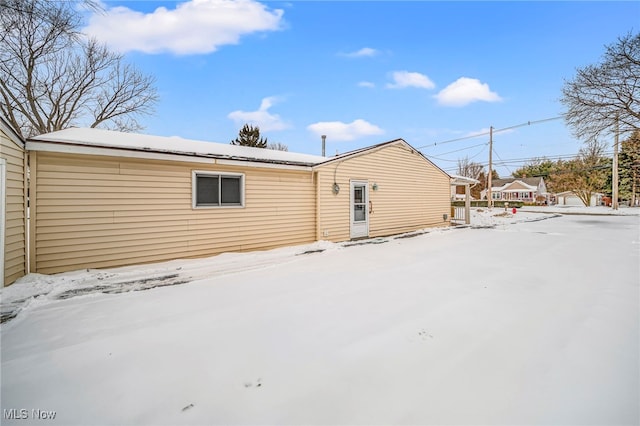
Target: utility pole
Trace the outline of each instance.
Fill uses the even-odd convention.
[[[613,155],[612,176],[612,209],[617,211],[619,207],[618,202],[618,188],[619,184],[618,167],[618,156],[619,134],[619,124],[618,117],[616,114],[616,120],[614,140],[614,151]]]
[[[491,189],[492,187],[492,144],[493,126],[490,126],[489,154],[489,166],[487,184],[487,195],[488,207],[490,210],[493,206],[492,193]]]

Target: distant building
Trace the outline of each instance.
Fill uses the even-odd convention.
[[[492,199],[495,201],[519,201],[529,203],[546,204],[548,197],[546,186],[543,177],[534,177],[530,178],[516,178],[494,179],[491,186]],[[482,199],[487,199],[487,191],[486,189],[481,192]]]
[[[585,206],[584,202],[572,191],[567,191],[556,194],[556,201],[557,205],[576,206]],[[590,206],[598,206],[603,204],[603,194],[599,193],[592,193],[590,200]]]

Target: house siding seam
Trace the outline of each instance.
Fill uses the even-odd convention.
[[[421,156],[401,144],[392,144],[382,149],[340,161],[336,161],[318,168],[319,174],[318,180],[320,205],[318,225],[318,232],[325,239],[338,242],[350,239],[350,180],[361,180],[369,182],[369,199],[372,204],[373,212],[369,217],[369,237],[376,237],[412,231],[423,228],[449,225],[443,218],[443,214],[450,214],[450,177]],[[334,175],[341,189],[337,195],[333,194]],[[374,182],[378,185],[378,191],[374,191],[370,188]]]
[[[84,268],[102,268],[163,261],[172,259],[212,256],[223,252],[260,250],[315,241],[316,201],[312,173],[307,171],[249,168],[216,164],[194,164],[171,161],[149,160],[43,152],[37,152],[37,167],[32,166],[35,200],[35,236],[33,243],[36,273],[54,273]],[[243,173],[245,177],[245,207],[236,209],[192,209],[192,169],[205,171]]]
[[[26,215],[26,152],[22,146],[14,142],[13,137],[3,130],[0,133],[1,146],[0,157],[6,161],[6,188],[5,215],[3,219],[5,223],[4,260],[4,286],[9,285],[27,273],[27,266]]]

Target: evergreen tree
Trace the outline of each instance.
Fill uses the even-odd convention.
[[[621,198],[630,200],[631,205],[635,206],[639,197],[640,189],[640,131],[635,131],[629,138],[621,143],[621,151],[619,155],[620,193]]]
[[[512,176],[517,178],[538,177],[548,178],[553,172],[556,167],[556,163],[544,157],[540,158],[534,158],[526,164],[513,172]]]
[[[562,162],[560,161],[555,162],[545,157],[533,159],[523,166],[512,172],[513,177],[518,178],[543,177],[549,192],[555,192],[554,182],[553,176],[560,172]]]
[[[259,127],[245,124],[239,132],[238,137],[230,142],[233,145],[247,146],[252,147],[263,148],[267,148],[267,138],[261,138],[260,133]]]

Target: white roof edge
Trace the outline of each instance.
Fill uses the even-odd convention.
[[[256,163],[274,164],[307,167],[326,161],[326,157],[291,152],[240,146],[211,142],[192,140],[175,137],[168,137],[119,132],[90,128],[70,128],[63,130],[41,135],[31,138],[27,142],[28,149],[37,150],[45,150],[50,149],[49,145],[66,145],[64,152],[72,153],[82,147],[86,148],[120,150],[125,158],[129,152],[133,157],[135,152],[142,152],[185,157],[195,157],[236,161],[248,161]]]
[[[450,175],[452,183],[469,184],[476,184],[480,182],[480,181],[473,178],[457,175]]]

